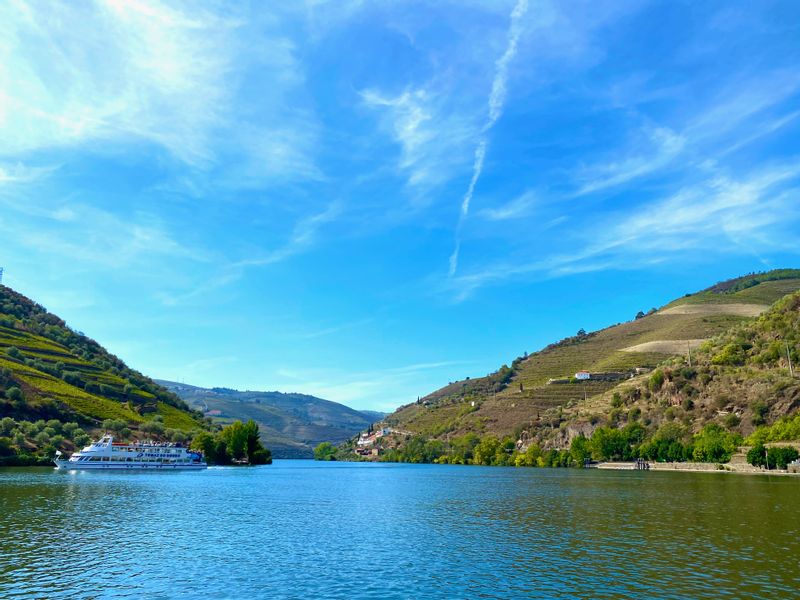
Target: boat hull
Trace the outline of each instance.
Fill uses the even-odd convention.
[[[56,470],[116,471],[146,470],[147,471],[193,471],[202,470],[207,468],[207,464],[203,463],[195,464],[144,463],[111,463],[71,462],[67,460],[54,460]]]

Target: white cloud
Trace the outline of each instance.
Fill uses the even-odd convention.
[[[499,262],[450,279],[443,285],[443,291],[453,294],[456,301],[463,301],[479,288],[514,278],[548,278],[596,270],[636,268],[660,262],[693,259],[705,252],[754,253],[767,249],[797,250],[796,246],[787,246],[787,227],[791,230],[800,219],[800,212],[797,208],[800,191],[796,184],[800,176],[800,163],[788,163],[780,165],[763,167],[739,178],[714,174],[663,199],[644,204],[626,213],[611,214],[595,223],[590,236],[572,238],[569,243],[574,250],[515,262]]]
[[[468,216],[470,204],[478,181],[482,173],[488,144],[487,135],[501,115],[505,103],[509,64],[516,54],[520,36],[522,31],[521,19],[526,13],[528,6],[527,0],[517,0],[510,17],[510,24],[505,52],[497,62],[491,90],[488,101],[488,118],[482,130],[482,136],[476,147],[472,176],[466,192],[463,197],[455,234],[454,247],[449,260],[449,276],[453,277],[457,271],[461,244],[461,232],[464,221]]]
[[[574,196],[580,196],[607,190],[676,166],[680,156],[684,159],[683,165],[706,164],[706,160],[695,157],[710,155],[718,159],[780,130],[795,121],[800,112],[791,109],[775,116],[770,113],[800,91],[800,77],[794,73],[780,70],[754,78],[742,76],[734,77],[716,93],[708,106],[692,112],[681,125],[672,127],[647,125],[638,130],[625,147],[613,149],[614,154],[626,156],[622,159],[580,168],[575,176],[579,187]],[[678,102],[678,98],[672,98],[672,102]]]
[[[491,208],[486,208],[479,211],[478,216],[491,221],[502,221],[529,216],[536,201],[536,194],[531,191],[527,191],[504,205]]]
[[[0,156],[22,157],[39,151],[79,147],[113,154],[145,142],[160,148],[185,166],[204,171],[219,167],[222,161],[236,165],[248,179],[278,177],[302,178],[316,174],[313,157],[316,123],[304,115],[301,104],[293,94],[305,82],[294,45],[283,32],[281,22],[240,6],[218,10],[217,6],[178,2],[100,0],[94,3],[25,4],[12,2],[0,5],[0,110]],[[252,97],[240,83],[252,77],[268,82],[268,92]]]
[[[126,215],[120,215],[70,199],[47,202],[35,201],[26,193],[12,194],[0,194],[0,206],[8,208],[7,215],[13,219],[15,234],[14,240],[21,245],[46,255],[64,257],[82,264],[112,268],[118,268],[147,263],[156,257],[168,257],[203,262],[209,261],[209,253],[205,250],[183,245],[157,216],[142,212]]]
[[[463,163],[467,144],[475,132],[470,118],[444,107],[445,96],[423,88],[405,90],[402,94],[392,97],[370,89],[360,93],[366,107],[380,111],[382,126],[400,146],[401,152],[397,167],[408,174],[408,184],[413,187],[422,188],[438,185],[449,180]]]
[[[635,153],[622,161],[595,166],[585,169],[579,177],[585,181],[576,194],[580,196],[603,190],[626,183],[636,178],[650,174],[667,166],[684,148],[686,141],[684,137],[665,127],[659,127],[646,131],[646,143],[653,150],[627,150]]]
[[[49,167],[31,167],[19,162],[7,165],[0,164],[0,185],[19,184],[30,184],[38,182],[46,178],[56,171],[58,167],[51,166]]]
[[[281,246],[264,254],[246,258],[234,264],[238,267],[263,266],[280,262],[308,249],[316,243],[320,229],[325,225],[334,221],[341,213],[341,206],[335,202],[330,204],[322,211],[303,218],[296,223],[288,240]]]

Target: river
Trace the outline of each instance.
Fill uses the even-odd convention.
[[[215,468],[193,473],[71,473],[42,469],[0,469],[0,598],[309,598],[781,598],[800,597],[800,478],[720,474],[343,463],[284,460],[270,466],[250,468]]]

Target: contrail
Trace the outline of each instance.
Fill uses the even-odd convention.
[[[506,94],[509,64],[516,54],[521,30],[520,22],[528,7],[528,0],[518,0],[511,13],[506,50],[496,63],[495,73],[488,101],[488,118],[481,131],[481,136],[475,151],[472,176],[466,192],[462,200],[455,236],[454,249],[449,262],[449,276],[453,276],[457,270],[461,241],[461,232],[464,222],[468,215],[471,200],[477,183],[481,175],[488,144],[488,133],[502,114]]]

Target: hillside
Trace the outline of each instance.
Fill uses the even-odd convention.
[[[201,414],[191,410],[182,400],[149,378],[131,368],[92,339],[68,327],[64,321],[33,301],[5,286],[0,285],[0,415],[3,419],[0,429],[0,456],[24,455],[31,461],[55,447],[71,450],[101,429],[113,428],[122,436],[134,435],[138,432],[180,439],[191,431],[206,426]]]
[[[668,417],[682,419],[694,432],[705,424],[734,413],[738,417],[726,419],[727,426],[747,436],[753,429],[751,415],[754,403],[763,402],[768,406],[763,418],[769,422],[795,409],[791,396],[778,402],[773,389],[779,363],[729,365],[740,370],[735,378],[720,364],[710,364],[708,373],[696,369],[696,377],[702,377],[703,384],[691,386],[699,399],[686,416],[678,408],[689,387],[672,375],[679,366],[688,368],[690,352],[695,368],[719,354],[718,344],[729,336],[756,335],[741,333],[764,322],[767,316],[759,318],[774,302],[800,289],[800,270],[780,270],[733,279],[676,300],[657,310],[639,313],[635,319],[594,332],[581,332],[530,355],[523,355],[489,376],[452,383],[387,416],[386,423],[403,433],[444,440],[470,433],[481,435],[511,436],[522,445],[532,440],[550,447],[565,447],[579,433],[589,434],[600,425],[623,426],[631,410],[651,429]],[[667,362],[675,367],[660,370],[667,382],[656,396],[646,389],[654,368]],[[590,371],[589,381],[575,380],[577,371]],[[646,396],[654,399],[650,404],[639,406]],[[776,352],[774,344],[770,346],[770,356]]]
[[[180,383],[158,380],[159,383],[179,396],[195,409],[201,410],[220,423],[228,423],[235,419],[252,419],[258,423],[261,431],[262,439],[276,458],[313,458],[313,447],[322,442],[340,443],[369,426],[376,419],[338,403],[303,394],[293,393],[241,391],[224,388],[207,389]]]

